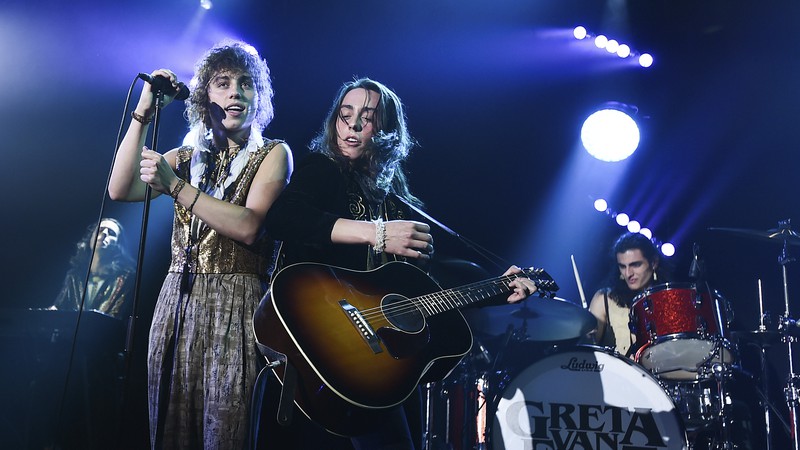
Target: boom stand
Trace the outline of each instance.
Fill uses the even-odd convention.
[[[135,332],[138,308],[141,292],[142,275],[150,209],[152,188],[148,184],[145,189],[140,237],[137,254],[137,266],[133,294],[132,313],[128,320],[125,344],[122,360],[123,383],[121,405],[125,405],[130,374],[132,353],[135,341]],[[155,97],[155,109],[153,117],[153,129],[151,137],[151,150],[157,150],[157,146],[161,117],[161,111],[164,105],[164,91],[153,86]],[[118,426],[118,439],[122,439],[123,433],[121,434],[122,420]],[[160,436],[156,438],[160,441]]]

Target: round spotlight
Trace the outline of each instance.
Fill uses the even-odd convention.
[[[675,253],[675,248],[673,244],[666,242],[668,243],[663,243],[661,246],[661,252],[666,256],[673,256]]]
[[[639,63],[641,67],[647,68],[651,66],[652,66],[653,62],[654,62],[653,58],[650,54],[644,53],[639,56]]]
[[[589,154],[602,161],[613,162],[624,160],[633,154],[638,147],[640,139],[640,133],[636,122],[626,113],[615,107],[608,107],[592,113],[584,122],[581,131],[581,140],[584,147]]]
[[[619,48],[619,44],[617,40],[612,39],[607,42],[606,47],[605,47],[608,52],[613,54],[617,52]]]
[[[607,37],[603,35],[599,35],[595,38],[594,42],[596,47],[601,49],[605,47],[607,45],[608,41]]]
[[[210,10],[213,6],[213,4],[211,0],[200,0],[200,4],[202,8],[206,10]]]
[[[629,46],[625,44],[621,44],[618,48],[616,54],[621,58],[626,58],[631,55],[631,50]]]
[[[605,212],[607,210],[608,206],[607,201],[603,199],[596,199],[594,203],[594,207],[597,211],[601,212]]]
[[[616,215],[616,222],[621,226],[627,226],[629,222],[629,216],[625,213],[620,213]]]
[[[632,233],[637,233],[640,231],[641,227],[640,223],[637,221],[633,220],[629,222],[628,221],[627,227],[628,231]]]
[[[578,26],[574,28],[573,33],[573,34],[576,39],[580,40],[584,39],[587,35],[587,31],[585,27],[582,26]]]
[[[639,233],[643,235],[649,239],[652,239],[652,231],[648,228],[644,227],[639,230]]]

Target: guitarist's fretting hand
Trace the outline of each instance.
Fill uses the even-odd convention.
[[[385,252],[392,254],[413,258],[425,259],[429,259],[433,253],[432,237],[430,233],[430,225],[420,222],[404,220],[393,220],[385,223]]]
[[[519,277],[509,283],[509,287],[514,290],[507,300],[510,303],[516,303],[528,297],[537,291],[537,287],[534,282],[527,278],[523,277]],[[505,276],[523,272],[516,266],[512,266],[502,275]]]

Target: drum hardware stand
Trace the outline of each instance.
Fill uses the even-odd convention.
[[[523,321],[523,331],[519,332],[514,326],[513,324],[508,324],[502,343],[499,348],[490,367],[490,373],[495,374],[498,369],[498,363],[501,362],[505,355],[504,354],[513,337],[518,340],[518,335],[526,333],[527,323]]]
[[[795,373],[794,362],[794,350],[793,345],[797,338],[796,334],[800,329],[797,325],[798,321],[791,319],[789,303],[787,267],[788,263],[794,262],[794,258],[790,257],[788,250],[789,240],[796,245],[800,245],[800,234],[791,230],[790,219],[778,221],[778,228],[769,230],[765,233],[750,230],[727,228],[708,228],[712,231],[723,231],[774,242],[781,241],[782,245],[782,250],[778,258],[782,273],[784,304],[785,308],[784,315],[780,317],[778,325],[778,332],[781,336],[781,341],[787,345],[787,356],[789,371],[784,392],[789,414],[790,424],[785,423],[779,414],[774,414],[786,427],[792,443],[792,450],[800,450],[800,405],[800,377]],[[771,434],[769,410],[772,406],[768,397],[769,391],[760,394],[765,405],[764,409],[767,429],[767,448],[770,448]],[[766,363],[763,343],[759,343],[761,349],[762,373],[765,389],[767,385]],[[758,332],[766,334],[767,329],[764,325],[763,303],[761,309],[761,324]],[[759,295],[761,294],[759,279]]]
[[[765,423],[765,450],[771,450],[772,446],[771,430],[772,428],[770,410],[774,408],[769,399],[769,392],[768,368],[766,354],[766,350],[769,345],[769,342],[758,342],[761,383],[763,392],[759,392],[756,388],[763,411]],[[771,318],[764,313],[763,300],[763,295],[761,279],[758,279],[758,293],[760,314],[759,319],[758,333],[766,335],[767,327],[765,324],[766,319],[770,319],[771,323]],[[776,412],[776,417],[783,421],[779,414]],[[788,424],[784,423],[788,431]]]
[[[772,417],[777,418],[787,435],[791,437],[791,426],[781,414],[769,398],[768,366],[766,356],[766,349],[770,344],[764,343],[763,345],[759,344],[760,348],[760,358],[762,382],[762,386],[761,390],[757,389],[756,391],[759,396],[764,411],[766,439],[766,443],[765,450],[772,450]],[[760,325],[759,332],[767,332],[767,326]]]
[[[779,421],[778,425],[782,425],[787,435],[791,435],[791,428],[789,424],[780,413],[778,409],[769,398],[769,378],[766,352],[767,348],[771,345],[769,340],[766,338],[754,341],[753,344],[759,346],[759,360],[760,366],[761,386],[756,388],[756,394],[758,395],[760,404],[763,409],[765,424],[765,450],[770,450],[773,448],[772,441],[772,418],[774,417]],[[757,333],[767,337],[769,327],[764,322],[772,323],[774,319],[768,314],[762,312],[760,322]],[[760,287],[760,279],[759,281],[759,297],[762,303]]]
[[[428,382],[423,387],[423,394],[424,408],[423,412],[424,416],[423,440],[422,445],[423,450],[433,450],[433,441],[434,437],[433,428],[433,417],[432,396],[436,383],[432,382]]]
[[[785,307],[784,317],[780,320],[780,328],[786,333],[783,339],[787,346],[787,356],[789,367],[789,374],[784,392],[790,415],[792,450],[800,450],[800,396],[798,389],[798,384],[800,384],[800,377],[795,373],[794,362],[793,345],[795,338],[788,333],[788,325],[791,317],[789,303],[788,286],[787,265],[795,260],[790,256],[788,250],[788,240],[784,237],[783,242],[782,250],[778,260],[782,270],[782,276]],[[790,220],[780,221],[776,235],[796,236],[790,227]]]
[[[771,432],[771,416],[770,411],[771,405],[768,398],[769,388],[767,369],[766,350],[766,346],[760,346],[759,351],[759,357],[761,369],[762,383],[763,393],[761,393],[761,401],[764,414],[765,426],[765,450],[771,450],[772,445]],[[761,319],[761,323],[758,330],[762,333],[766,331],[766,327],[763,323],[764,317],[762,313]]]
[[[716,382],[719,399],[719,409],[718,418],[721,429],[720,435],[721,439],[714,448],[718,450],[732,450],[735,448],[730,435],[729,413],[730,407],[730,400],[725,386],[730,374],[723,364],[716,363],[711,366],[711,371]]]

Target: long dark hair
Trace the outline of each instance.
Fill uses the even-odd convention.
[[[608,287],[609,296],[622,306],[630,306],[633,299],[640,292],[635,292],[630,289],[624,279],[621,279],[617,259],[617,254],[623,253],[629,250],[640,250],[643,257],[647,260],[651,267],[655,267],[653,276],[661,282],[670,281],[670,271],[667,264],[660,257],[658,249],[651,239],[640,233],[626,232],[619,237],[611,247],[610,258],[612,262],[612,268],[608,276]]]
[[[70,259],[70,270],[85,271],[90,265],[93,251],[99,231],[99,227],[102,222],[112,222],[117,225],[120,231],[115,244],[106,249],[109,254],[109,264],[100,268],[100,273],[118,273],[127,270],[132,270],[135,264],[133,259],[126,250],[126,245],[124,228],[118,220],[109,217],[101,219],[97,224],[90,224],[85,231],[83,236],[76,245],[75,253]]]
[[[352,172],[356,177],[361,177],[362,185],[375,197],[382,197],[389,191],[415,205],[421,205],[421,201],[411,194],[402,164],[407,158],[412,147],[416,144],[408,131],[402,102],[395,93],[383,84],[368,78],[362,78],[344,84],[339,90],[324,122],[322,129],[309,145],[311,151],[324,154],[336,161],[344,172]],[[364,153],[358,161],[351,161],[342,154],[338,146],[336,125],[342,101],[347,93],[359,87],[377,93],[379,100],[374,117],[375,132],[371,142],[367,143]]]

